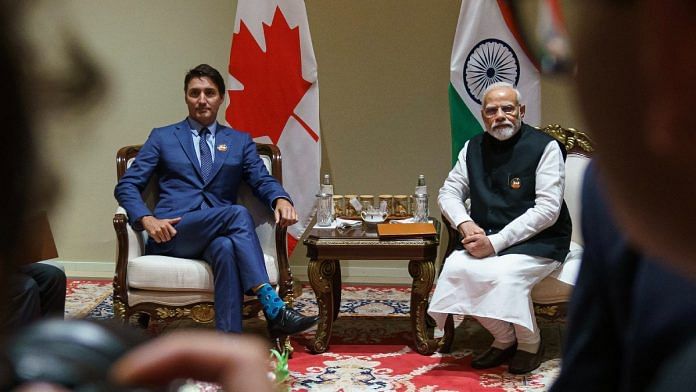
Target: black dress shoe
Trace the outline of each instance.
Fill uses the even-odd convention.
[[[472,368],[477,369],[485,369],[497,367],[504,363],[512,357],[516,350],[518,344],[514,343],[511,347],[503,350],[493,347],[491,347],[483,353],[474,358],[471,363]]]
[[[318,322],[318,316],[305,316],[293,309],[287,306],[286,306],[281,309],[276,317],[267,321],[267,324],[269,333],[273,338],[285,335],[292,335],[306,330]]]
[[[544,353],[544,346],[540,345],[537,353],[532,353],[522,350],[518,350],[512,358],[510,362],[508,371],[513,374],[523,374],[531,372],[539,367]]]

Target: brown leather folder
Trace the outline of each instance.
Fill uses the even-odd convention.
[[[431,223],[401,223],[397,224],[378,224],[377,229],[380,239],[403,239],[423,237],[434,237],[436,234],[435,226]]]

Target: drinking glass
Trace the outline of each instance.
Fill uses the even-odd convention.
[[[428,222],[428,198],[427,194],[415,194],[414,197],[414,213],[413,222]]]
[[[330,226],[333,220],[332,208],[333,204],[333,195],[326,193],[322,193],[316,195],[318,199],[317,218],[317,226],[325,227]]]

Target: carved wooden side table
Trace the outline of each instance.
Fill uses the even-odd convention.
[[[307,347],[312,353],[321,353],[327,350],[331,334],[333,322],[338,316],[341,298],[341,281],[340,260],[410,260],[408,270],[413,279],[411,295],[410,316],[416,351],[427,356],[437,350],[437,341],[430,336],[426,324],[426,317],[429,295],[434,283],[435,273],[435,263],[439,243],[440,223],[434,219],[437,233],[436,237],[399,240],[379,240],[375,227],[360,226],[345,230],[312,228],[304,242],[307,247],[307,255],[310,259],[308,267],[308,276],[317,299],[320,318],[315,338]]]

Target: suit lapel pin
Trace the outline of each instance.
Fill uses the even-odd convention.
[[[226,144],[220,144],[217,146],[217,150],[221,152],[226,152],[228,148]]]
[[[521,186],[521,181],[519,177],[514,177],[510,182],[510,187],[513,189],[519,189]]]

